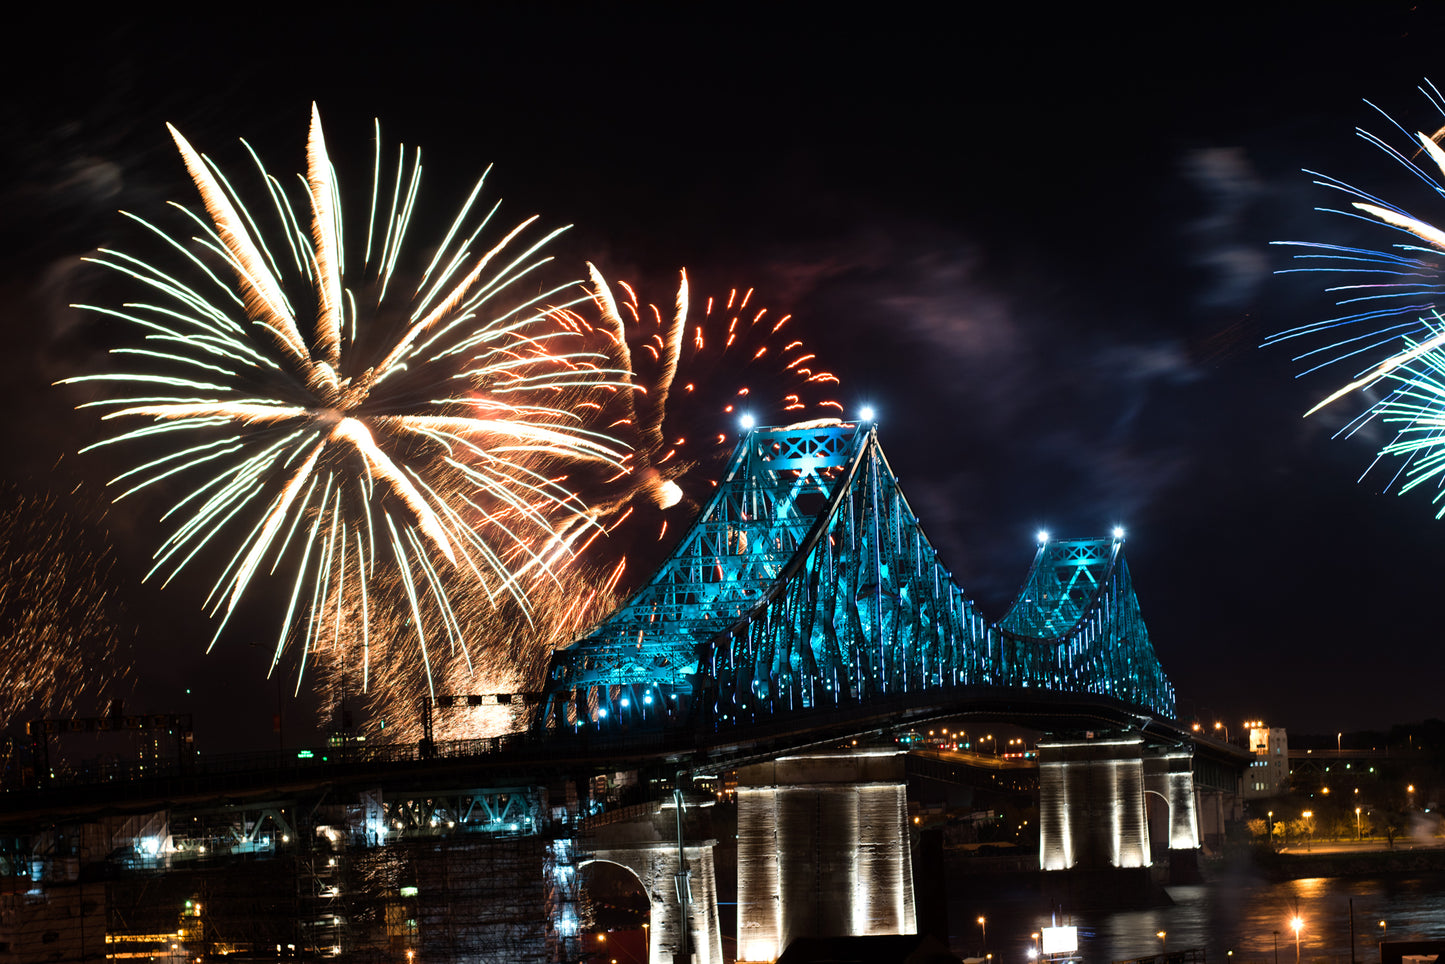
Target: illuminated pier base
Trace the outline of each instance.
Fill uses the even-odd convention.
[[[795,937],[916,934],[903,753],[889,749],[792,756],[738,770],[738,948],[740,961],[774,961]]]
[[[1193,851],[1200,846],[1190,752],[1182,749],[1151,749],[1136,735],[1102,735],[1097,738],[1049,740],[1038,744],[1040,784],[1040,868],[1047,871],[1150,867],[1150,830],[1147,799],[1150,794],[1162,802],[1163,819],[1156,823],[1155,832],[1167,839],[1169,851]]]
[[[1040,794],[1040,868],[1045,871],[1145,867],[1150,862],[1144,796],[1143,740],[1139,737],[1122,736],[1080,740],[1060,740],[1038,743]]]

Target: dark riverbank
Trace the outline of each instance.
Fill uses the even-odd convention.
[[[1261,876],[1272,881],[1294,880],[1321,877],[1382,877],[1394,875],[1416,875],[1426,873],[1445,872],[1445,847],[1403,846],[1393,850],[1347,851],[1318,853],[1296,852],[1271,853],[1265,848],[1249,853],[1250,861]]]

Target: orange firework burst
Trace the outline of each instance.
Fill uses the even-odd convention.
[[[383,173],[379,136],[366,232],[345,246],[339,192],[317,112],[313,106],[302,189],[289,191],[256,161],[266,217],[252,214],[219,168],[171,130],[205,210],[186,212],[180,228],[164,230],[139,220],[182,270],[176,275],[130,254],[104,250],[93,260],[135,281],[136,302],[90,309],[143,334],[143,342],[115,349],[123,369],[69,380],[109,384],[116,396],[92,402],[129,428],[103,442],[146,453],[118,479],[132,491],[191,483],[173,497],[154,571],[175,575],[198,557],[223,552],[208,605],[219,620],[218,637],[255,582],[281,569],[290,595],[275,642],[275,659],[297,642],[302,666],[315,647],[344,644],[365,673],[370,653],[369,613],[403,600],[408,619],[393,624],[415,640],[425,669],[430,645],[467,649],[448,594],[461,585],[489,600],[509,600],[525,610],[529,589],[565,558],[578,534],[556,529],[586,515],[586,506],[555,480],[572,461],[619,468],[622,454],[613,441],[584,427],[576,403],[613,380],[575,334],[558,326],[546,302],[576,282],[540,289],[536,273],[551,260],[541,250],[559,231],[533,238],[534,216],[523,220],[497,239],[482,241],[498,208],[482,211],[480,179],[425,268],[404,283],[397,269],[416,203],[421,161],[402,159],[389,185]]]

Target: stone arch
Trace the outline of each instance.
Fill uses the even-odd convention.
[[[647,896],[650,905],[649,960],[654,962],[685,961],[682,951],[683,924],[678,879],[680,866],[677,844],[660,841],[620,842],[609,844],[598,839],[587,848],[587,854],[578,864],[579,872],[591,863],[611,863],[631,872]],[[713,856],[714,840],[684,846],[689,872],[687,883],[689,891],[687,933],[691,959],[699,964],[722,964],[721,930],[718,917]]]
[[[1151,786],[1145,786],[1142,795],[1145,813],[1146,834],[1149,846],[1150,863],[1160,859],[1167,859],[1173,814],[1173,804],[1168,794]]]
[[[1165,748],[1151,752],[1145,759],[1145,788],[1147,792],[1156,794],[1166,800],[1168,819],[1164,841],[1170,851],[1195,850],[1201,845],[1195,798],[1191,751],[1179,748]]]
[[[603,926],[604,921],[611,917],[613,924],[621,916],[629,915],[636,909],[634,905],[639,899],[647,906],[642,911],[645,932],[650,935],[655,911],[650,890],[634,866],[614,860],[586,856],[578,863],[578,897],[585,893],[591,897],[594,907],[592,922],[596,930],[609,930],[613,928]],[[620,897],[626,906],[624,915],[619,915],[615,905],[608,905],[612,910],[601,910],[597,904]],[[591,944],[585,944],[583,951],[593,950]]]

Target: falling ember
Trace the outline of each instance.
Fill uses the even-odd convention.
[[[586,515],[587,507],[557,480],[571,464],[622,467],[624,448],[583,423],[620,385],[582,336],[559,325],[554,307],[576,283],[539,283],[546,245],[564,229],[541,233],[530,216],[493,240],[481,240],[499,205],[479,205],[485,175],[479,180],[422,272],[411,275],[403,249],[415,211],[421,169],[419,152],[389,177],[380,160],[380,139],[363,244],[348,246],[337,186],[317,110],[313,106],[300,203],[255,160],[265,203],[253,214],[219,167],[170,129],[204,207],[170,230],[128,214],[179,268],[176,274],[133,254],[104,249],[90,260],[130,278],[140,294],[122,307],[78,306],[130,326],[143,340],[114,349],[117,369],[65,380],[109,385],[116,395],[86,403],[127,428],[100,443],[145,453],[116,480],[118,499],[148,488],[171,503],[152,572],[169,578],[199,559],[221,554],[207,608],[218,618],[217,640],[259,578],[281,570],[290,582],[288,604],[275,641],[275,659],[299,641],[301,663],[320,646],[343,647],[368,676],[371,616],[400,601],[425,666],[436,646],[466,654],[468,642],[453,611],[452,594],[463,587],[490,605],[506,599],[526,620],[530,594],[567,560],[559,529]]]
[[[114,557],[99,526],[90,518],[100,513],[78,504],[68,508],[54,495],[31,496],[8,484],[0,489],[0,614],[0,700],[6,722],[23,722],[25,715],[57,717],[81,711],[99,712],[103,698],[123,695],[122,684],[131,667],[135,627],[123,604]]]

